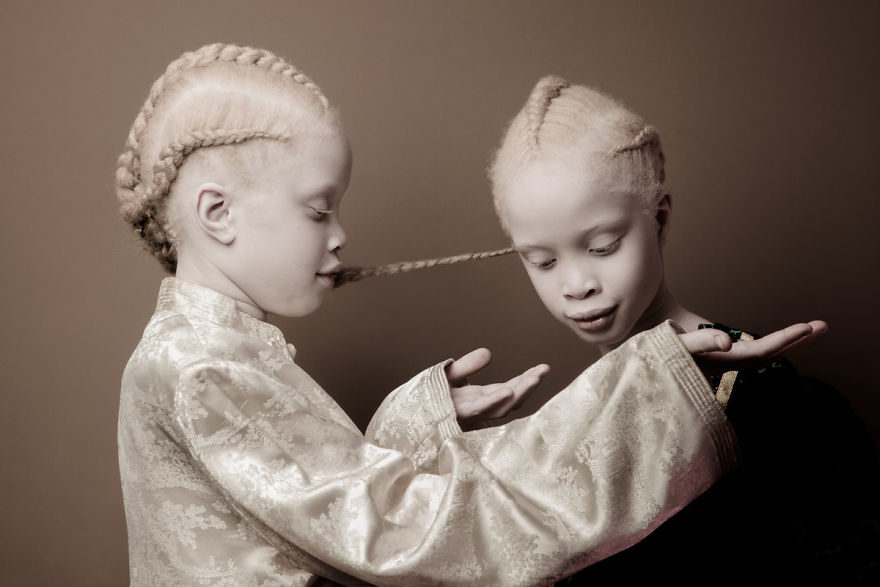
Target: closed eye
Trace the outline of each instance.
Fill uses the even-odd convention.
[[[605,256],[609,255],[617,250],[620,246],[622,237],[609,244],[601,247],[595,247],[589,249],[589,253],[596,256]]]
[[[556,262],[556,258],[551,258],[553,259],[549,259],[541,261],[529,261],[532,265],[541,270],[547,270],[553,267]]]
[[[313,219],[317,221],[322,221],[331,214],[332,214],[332,210],[319,208],[310,206],[310,211],[311,209]]]

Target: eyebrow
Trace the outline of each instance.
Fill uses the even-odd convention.
[[[335,193],[334,187],[327,186],[311,194],[304,198],[303,202],[307,204],[316,203],[321,203],[325,205],[325,207],[330,205],[334,199]]]
[[[595,233],[600,233],[606,231],[610,232],[616,230],[621,229],[628,219],[615,219],[607,222],[600,222],[578,232],[576,237],[579,242],[591,236]],[[553,249],[540,244],[530,243],[516,244],[516,248],[522,254],[524,250],[526,253],[535,252],[549,252]]]
[[[522,256],[532,253],[541,252],[551,252],[550,248],[539,245],[526,244],[524,245],[515,245],[515,248],[518,254]]]

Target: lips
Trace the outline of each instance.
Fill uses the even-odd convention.
[[[317,279],[323,284],[331,288],[335,286],[337,272],[341,270],[342,266],[341,262],[338,262],[326,270],[316,273]]]
[[[316,274],[317,280],[323,285],[329,288],[334,288],[336,280],[335,274],[322,274],[318,273],[320,274]]]
[[[587,311],[565,316],[573,321],[580,330],[588,332],[600,331],[610,325],[617,307],[612,305],[612,307]]]

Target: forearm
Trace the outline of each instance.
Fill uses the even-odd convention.
[[[534,416],[496,428],[458,435],[447,440],[438,454],[436,473],[417,472],[411,460],[401,453],[372,445],[356,432],[310,414],[293,400],[283,411],[279,405],[291,392],[253,374],[239,375],[220,365],[217,372],[193,374],[194,391],[181,399],[181,423],[191,452],[226,495],[230,504],[284,552],[313,570],[308,558],[331,574],[339,570],[374,584],[536,585],[602,558],[634,542],[717,480],[729,463],[724,451],[723,414],[717,419],[701,393],[712,396],[670,327],[656,336],[641,336],[589,369]],[[443,372],[442,365],[423,373],[419,385],[433,386]]]
[[[446,361],[423,374],[412,379],[389,394],[371,419],[365,434],[367,441],[382,447],[398,451],[410,458],[417,469],[435,470],[439,451],[444,442],[462,432],[457,419],[454,406],[451,399],[449,385],[443,369],[450,361]]]

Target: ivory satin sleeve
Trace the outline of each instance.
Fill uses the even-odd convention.
[[[249,364],[215,358],[197,362],[183,369],[173,403],[182,441],[205,476],[221,490],[229,505],[265,539],[302,568],[343,583],[361,581],[382,585],[543,585],[633,544],[715,482],[736,459],[732,433],[707,384],[668,323],[635,337],[596,363],[532,416],[498,427],[461,434],[442,414],[452,405],[442,364],[429,369],[403,387],[439,399],[433,433],[400,431],[396,450],[368,442],[355,427],[281,377],[272,377]],[[437,444],[436,458],[426,446]]]
[[[444,368],[452,361],[448,360],[432,369],[443,377],[426,378],[422,374],[394,390],[383,401],[369,423],[365,433],[367,441],[382,447],[399,451],[412,460],[416,470],[435,468],[440,448],[446,440],[462,433],[456,414]]]

